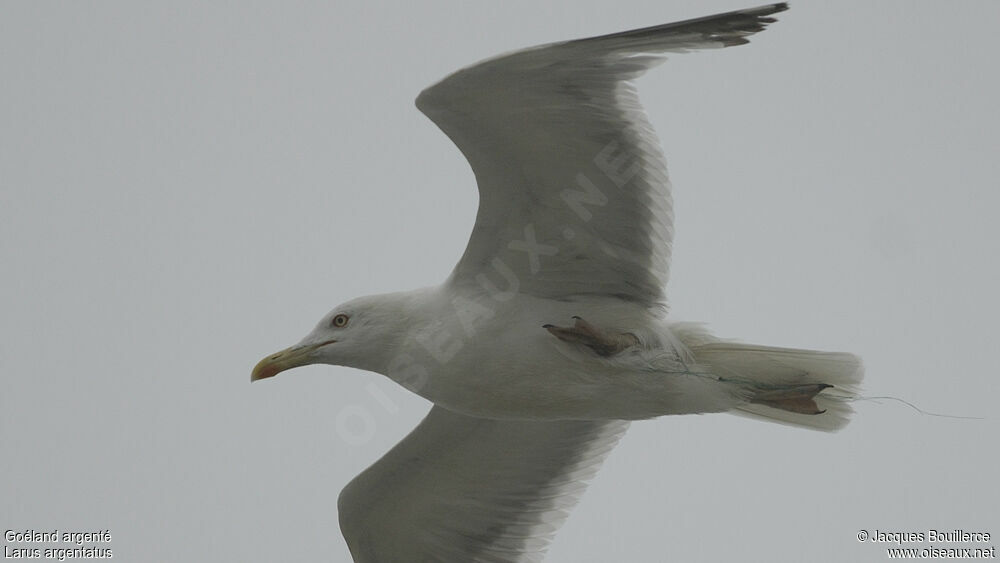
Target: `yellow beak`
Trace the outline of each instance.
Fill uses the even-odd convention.
[[[312,353],[319,348],[336,341],[332,340],[320,343],[302,346],[294,346],[268,356],[261,360],[254,368],[251,375],[251,382],[272,377],[283,371],[293,368],[316,363]]]

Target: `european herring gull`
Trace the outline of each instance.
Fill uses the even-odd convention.
[[[751,345],[717,339],[700,327],[667,318],[664,292],[671,250],[672,205],[664,158],[630,81],[674,53],[744,44],[788,6],[781,3],[587,39],[543,45],[496,57],[460,70],[422,92],[415,103],[460,149],[475,172],[480,198],[478,216],[467,248],[451,275],[440,286],[355,299],[336,307],[298,344],[264,359],[253,369],[252,380],[267,378],[294,367],[318,363],[348,366],[380,373],[435,404],[417,429],[343,489],[338,504],[342,529],[355,561],[540,561],[551,538],[593,474],[632,421],[672,414],[732,412],[829,432],[845,425],[862,374],[861,361],[853,355]]]

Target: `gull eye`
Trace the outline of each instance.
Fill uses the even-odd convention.
[[[338,314],[332,318],[331,325],[337,328],[341,328],[347,325],[349,318],[346,314]]]

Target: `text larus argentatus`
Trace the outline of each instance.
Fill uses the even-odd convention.
[[[436,287],[358,298],[332,309],[300,343],[262,360],[252,372],[255,381],[297,366],[320,363],[349,366],[380,373],[434,403],[430,413],[410,435],[345,488],[339,499],[341,527],[356,561],[537,561],[591,474],[627,428],[627,421],[664,415],[731,411],[824,431],[843,427],[863,368],[853,355],[740,344],[718,339],[696,326],[667,319],[664,293],[672,239],[671,197],[664,158],[630,82],[671,53],[744,44],[788,6],[774,5],[519,51],[460,70],[420,94],[416,105],[452,139],[473,167],[481,198],[476,224],[465,252],[447,281]]]

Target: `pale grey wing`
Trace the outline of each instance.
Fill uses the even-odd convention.
[[[788,9],[784,3],[587,39],[540,46],[491,59],[459,71],[421,93],[416,105],[455,142],[472,166],[479,186],[480,201],[476,224],[465,252],[452,274],[451,283],[510,289],[550,299],[582,294],[602,294],[649,304],[663,303],[672,241],[672,205],[664,158],[630,81],[663,59],[664,54],[741,44],[774,20],[768,15]]]
[[[539,562],[550,540],[606,456],[628,427],[627,421],[515,421],[472,418],[435,406],[416,428],[382,458],[354,479],[341,493],[338,503],[341,528],[356,563],[426,562]]]

